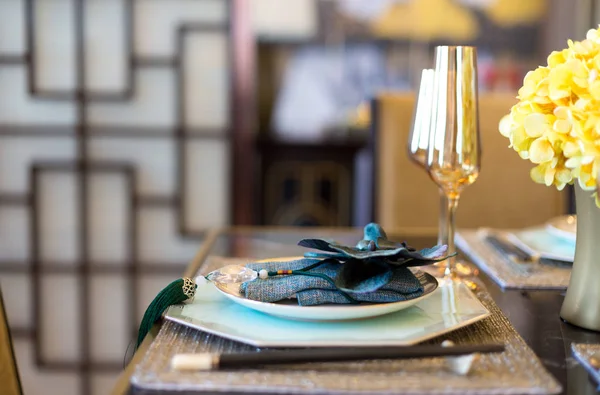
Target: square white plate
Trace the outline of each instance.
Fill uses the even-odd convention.
[[[324,322],[297,321],[279,318],[255,311],[232,302],[218,292],[214,285],[209,283],[198,288],[194,301],[186,304],[171,306],[166,313],[166,319],[222,337],[260,347],[323,347],[346,346],[356,347],[363,346],[401,346],[415,344],[439,336],[483,319],[490,314],[468,287],[461,283],[448,284],[440,281],[440,287],[428,298],[405,310],[373,318],[346,321]]]

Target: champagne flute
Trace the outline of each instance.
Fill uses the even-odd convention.
[[[454,240],[456,210],[460,196],[465,187],[475,182],[480,170],[481,152],[479,130],[477,76],[477,53],[475,47],[459,46],[438,46],[435,55],[435,71],[430,140],[428,147],[427,168],[430,176],[443,191],[447,199],[447,207],[446,218],[449,254],[456,252]],[[458,266],[455,257],[446,260],[445,277],[458,277],[471,274],[469,270],[461,273],[455,269],[468,268],[463,265]]]
[[[431,124],[431,114],[433,102],[434,75],[435,71],[432,69],[424,69],[422,72],[413,119],[408,141],[408,156],[415,164],[427,171],[427,159],[430,136]],[[446,215],[447,203],[444,192],[440,188],[440,211],[438,229],[438,239],[437,244],[442,245],[448,244],[447,235]]]

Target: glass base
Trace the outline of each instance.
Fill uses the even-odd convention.
[[[460,260],[456,260],[453,265],[452,269],[448,266],[446,261],[440,262],[429,266],[423,267],[423,270],[433,275],[438,278],[442,278],[461,279],[469,277],[477,276],[479,273],[478,269],[471,265],[467,263]]]

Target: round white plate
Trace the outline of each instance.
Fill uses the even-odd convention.
[[[548,232],[556,236],[566,239],[575,243],[576,237],[577,218],[576,215],[566,215],[558,217],[552,219],[546,223],[546,228]]]
[[[333,304],[314,306],[299,306],[295,299],[283,302],[273,303],[263,302],[247,299],[240,293],[239,284],[215,284],[217,289],[224,295],[232,301],[245,307],[271,315],[288,319],[314,321],[333,321],[359,319],[379,316],[399,311],[408,308],[432,295],[432,294],[438,287],[438,282],[434,277],[426,273],[423,273],[422,282],[424,289],[424,293],[420,296],[410,300],[388,303],[381,303],[377,304],[367,303],[356,305],[333,305]]]

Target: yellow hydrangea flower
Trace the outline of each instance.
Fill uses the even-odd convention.
[[[499,132],[510,140],[510,145],[520,156],[536,165],[531,171],[531,177],[535,182],[562,189],[576,180],[583,189],[592,191],[596,189],[600,159],[600,29],[590,29],[583,41],[568,41],[568,47],[560,51],[554,51],[547,57],[547,65],[528,72],[518,93],[519,102],[512,107],[509,114],[503,117],[499,125]],[[596,203],[600,208],[600,197],[595,194]]]

